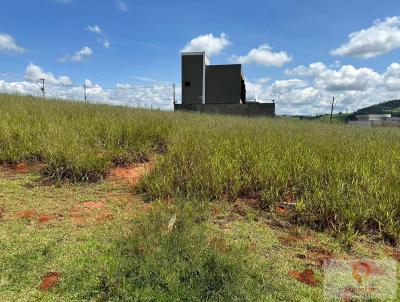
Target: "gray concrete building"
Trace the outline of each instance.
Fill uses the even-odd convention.
[[[207,57],[204,52],[192,52],[190,53],[182,53],[182,104],[175,104],[174,109],[179,110],[200,112],[252,116],[275,116],[275,103],[269,103],[246,102],[246,87],[241,64],[219,65],[210,65]]]
[[[370,127],[377,126],[389,126],[400,127],[400,118],[398,117],[392,117],[391,114],[368,114],[364,115],[356,115],[357,120],[353,121],[349,121],[349,124],[354,125],[366,126]]]

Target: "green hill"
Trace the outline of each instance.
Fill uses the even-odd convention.
[[[373,114],[392,114],[392,116],[400,116],[400,99],[395,99],[397,100],[385,101],[387,102],[382,102],[378,104],[363,108],[358,110],[354,115]]]

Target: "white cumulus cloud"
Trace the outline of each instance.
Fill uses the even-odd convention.
[[[372,58],[389,52],[396,48],[400,48],[400,16],[388,17],[384,20],[376,20],[373,25],[369,28],[354,32],[349,35],[349,41],[338,48],[331,51],[331,54],[335,56],[351,56],[361,58]]]
[[[263,44],[257,48],[250,50],[248,54],[243,56],[232,56],[232,60],[238,63],[245,64],[256,64],[266,66],[271,66],[280,67],[292,60],[292,57],[285,51],[274,52],[271,47],[267,44]]]
[[[72,83],[71,79],[67,76],[63,75],[58,77],[56,77],[50,72],[44,72],[41,68],[41,67],[32,63],[30,63],[27,67],[25,73],[25,78],[28,80],[33,81],[37,81],[43,79],[45,79],[46,83],[52,84],[71,85]]]
[[[202,51],[206,52],[208,56],[216,55],[220,53],[227,47],[232,44],[228,39],[225,33],[221,33],[220,37],[214,35],[212,33],[204,35],[201,35],[193,39],[188,43],[186,45],[181,51],[184,52],[202,52]]]
[[[61,63],[67,62],[68,61],[77,62],[81,61],[86,57],[88,57],[92,55],[93,53],[92,49],[89,47],[86,46],[82,48],[73,55],[68,55],[59,59],[58,61]]]
[[[390,90],[391,91],[400,91],[400,64],[396,63],[392,63],[387,69],[384,75],[384,82],[386,89]]]
[[[345,65],[336,70],[330,69],[326,70],[315,76],[315,81],[316,85],[328,91],[364,91],[369,88],[374,87],[380,84],[382,78],[380,74],[369,68],[358,68],[358,69],[351,65]]]
[[[15,53],[20,54],[25,52],[25,49],[24,49],[18,45],[15,38],[8,34],[4,33],[0,33],[0,52],[13,53]]]
[[[278,114],[301,114],[312,115],[330,112],[330,108],[333,95],[338,102],[335,106],[335,112],[351,112],[355,110],[385,101],[399,98],[400,86],[400,63],[392,63],[382,74],[370,68],[357,68],[351,65],[344,65],[336,64],[328,66],[321,62],[316,62],[306,66],[302,65],[285,71],[285,75],[300,77],[284,80],[277,80],[270,83],[262,83],[257,80],[253,82],[249,81],[246,82],[247,95],[250,100],[255,98],[261,102],[275,100]]]
[[[320,74],[326,70],[328,68],[321,62],[315,62],[317,63],[313,63],[308,66],[301,65],[296,67],[292,69],[286,69],[284,73],[289,76],[304,77],[314,77]]]
[[[292,69],[285,70],[285,74],[289,76],[310,77],[314,80],[315,85],[320,88],[329,91],[364,91],[371,87],[375,87],[381,83],[382,75],[369,68],[356,68],[351,65],[343,65],[345,66],[335,65],[337,68],[332,68],[333,66],[329,68],[324,64],[320,62],[310,64],[309,66],[301,65]]]

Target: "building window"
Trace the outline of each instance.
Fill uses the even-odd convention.
[[[186,81],[185,83],[185,87],[190,87],[191,86],[191,82],[190,81]]]

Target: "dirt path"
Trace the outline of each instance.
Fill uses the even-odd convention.
[[[111,170],[109,179],[112,180],[124,180],[133,186],[136,185],[140,178],[144,176],[145,174],[149,173],[154,165],[153,161],[149,162],[148,162],[140,164],[136,164],[126,167],[115,167]]]

